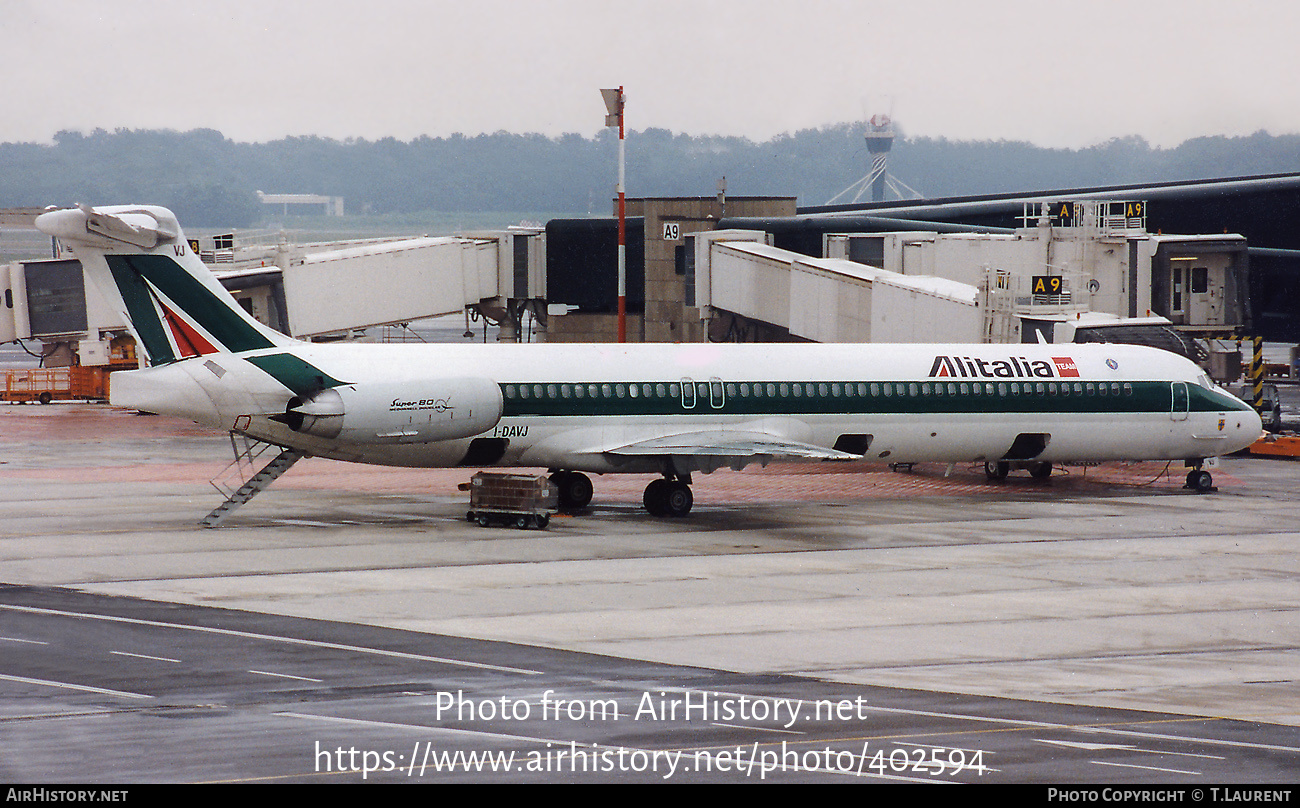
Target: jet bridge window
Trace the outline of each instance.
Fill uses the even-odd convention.
[[[1191,292],[1194,294],[1203,294],[1208,292],[1208,268],[1204,266],[1197,266],[1192,268],[1191,273]]]

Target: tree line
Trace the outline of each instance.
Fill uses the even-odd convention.
[[[608,129],[593,136],[498,133],[468,136],[334,140],[317,136],[291,137],[264,143],[237,143],[210,129],[188,130],[59,131],[52,144],[0,143],[0,207],[88,204],[153,203],[171,207],[183,223],[199,227],[251,227],[268,216],[255,192],[319,194],[344,197],[348,212],[380,215],[421,212],[508,211],[608,215],[616,172],[616,139]],[[1167,150],[1152,147],[1139,137],[1119,138],[1085,149],[1050,149],[1014,141],[968,141],[898,136],[890,156],[890,173],[929,197],[1275,173],[1300,170],[1300,136],[1259,133],[1243,137],[1202,137]],[[718,178],[726,176],[728,195],[797,196],[801,205],[821,205],[869,172],[862,122],[803,130],[758,143],[741,137],[685,135],[654,128],[627,135],[628,196],[713,196]]]

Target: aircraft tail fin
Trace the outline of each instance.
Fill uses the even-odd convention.
[[[165,208],[153,206],[119,206],[92,208],[82,205],[74,209],[50,211],[36,218],[36,227],[70,247],[82,263],[86,275],[110,304],[118,307],[128,321],[137,343],[154,367],[191,357],[223,352],[236,352],[292,345],[297,341],[260,323],[240,306],[189,246],[173,213]]]

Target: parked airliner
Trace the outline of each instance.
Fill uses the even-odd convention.
[[[112,375],[111,404],[174,416],[245,435],[305,456],[405,467],[547,467],[567,509],[584,507],[593,495],[588,473],[659,473],[645,491],[644,504],[651,514],[680,516],[692,509],[691,475],[781,458],[836,460],[983,462],[990,478],[1004,477],[1015,467],[1043,477],[1059,462],[1160,459],[1186,462],[1189,488],[1212,490],[1204,460],[1248,447],[1262,432],[1253,408],[1211,383],[1200,367],[1162,350],[1128,345],[663,344],[407,345],[305,343],[280,334],[246,314],[187,244],[174,214],[156,206],[81,207],[43,213],[36,226],[75,251],[92,283],[124,314],[149,366]]]

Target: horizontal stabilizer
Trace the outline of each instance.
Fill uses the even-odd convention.
[[[169,210],[155,207],[114,207],[94,208],[79,204],[75,209],[57,210],[44,213],[35,220],[37,228],[70,244],[85,243],[103,245],[105,240],[128,244],[150,250],[161,242],[177,239],[181,231],[178,223]]]

